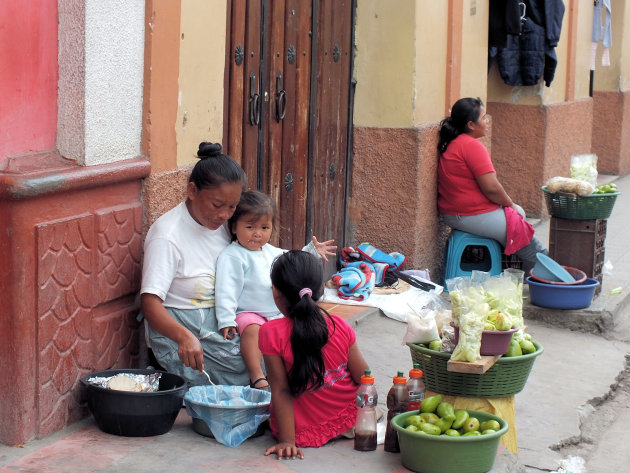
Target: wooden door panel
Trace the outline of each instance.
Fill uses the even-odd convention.
[[[317,73],[314,79],[316,90],[311,124],[312,144],[311,201],[308,207],[312,209],[310,221],[312,232],[322,238],[334,238],[339,246],[343,246],[345,206],[348,109],[348,99],[350,76],[351,32],[351,0],[336,0],[335,2],[323,1],[319,2],[316,59]],[[331,273],[335,267],[331,264],[328,269]]]
[[[259,125],[262,114],[262,106],[260,74],[262,47],[260,43],[262,6],[260,0],[248,0],[245,23],[245,48],[243,85],[244,89],[242,108],[243,112],[242,164],[248,178],[248,187],[255,190],[258,186],[258,161]]]
[[[227,53],[226,70],[229,75],[228,80],[227,102],[225,106],[228,111],[227,115],[228,119],[226,138],[224,142],[225,151],[242,164],[243,120],[244,81],[245,73],[244,61],[245,49],[246,0],[234,0],[230,5],[229,15],[230,47]]]
[[[271,195],[279,209],[281,188],[282,170],[283,119],[280,115],[286,108],[286,89],[284,59],[286,55],[285,50],[285,0],[275,0],[271,2],[269,15],[266,16],[265,31],[269,32],[265,36],[265,49],[268,53],[266,60],[269,64],[267,76],[265,78],[265,90],[268,91],[265,112],[266,136],[265,140],[264,161],[265,170],[262,188]],[[271,241],[274,245],[280,246],[280,214],[278,209],[273,225],[274,230]]]
[[[302,248],[306,239],[306,220],[308,156],[309,107],[311,40],[309,34],[312,21],[310,2],[300,0],[287,0],[285,9],[284,74],[284,82],[286,93],[286,113],[282,123],[283,129],[282,160],[279,186],[280,246],[287,248]]]

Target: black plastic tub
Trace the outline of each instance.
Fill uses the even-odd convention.
[[[143,369],[115,369],[95,372],[81,378],[81,383],[87,387],[87,393],[88,407],[94,418],[98,427],[103,431],[110,434],[132,437],[143,437],[161,435],[169,431],[182,407],[183,398],[187,388],[185,379],[175,374],[162,371]],[[91,384],[87,380],[93,377],[109,377],[124,373],[144,375],[157,372],[161,373],[158,392],[130,392],[112,390]]]

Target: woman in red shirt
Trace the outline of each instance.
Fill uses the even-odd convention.
[[[485,135],[488,122],[483,103],[479,98],[462,98],[453,105],[450,116],[440,122],[438,149],[440,156],[438,168],[438,208],[444,222],[452,228],[496,240],[505,248],[506,254],[516,253],[523,264],[523,269],[527,274],[536,262],[536,252],[548,253],[538,239],[533,236],[533,228],[524,219],[525,215],[523,209],[512,200],[498,180],[490,155],[479,139]]]

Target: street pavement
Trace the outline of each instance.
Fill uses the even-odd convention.
[[[511,453],[501,445],[491,473],[558,471],[563,463],[585,461],[585,469],[574,469],[572,473],[627,472],[630,459],[626,434],[630,419],[628,361],[626,357],[630,352],[630,253],[627,233],[630,221],[630,175],[615,180],[621,192],[608,222],[605,256],[607,263],[601,292],[588,309],[571,311],[543,309],[533,306],[525,299],[524,314],[529,333],[544,347],[544,353],[536,359],[524,390],[515,396],[515,427],[519,453]],[[152,472],[281,472],[316,473],[326,472],[397,473],[409,471],[402,466],[400,454],[384,452],[381,445],[373,452],[356,452],[352,440],[336,440],[319,449],[305,449],[305,460],[279,460],[263,455],[265,448],[274,442],[269,430],[261,437],[249,439],[236,448],[229,448],[193,431],[191,419],[183,408],[172,430],[161,436],[142,438],[118,437],[101,432],[90,416],[44,439],[30,441],[18,447],[0,446],[0,473],[27,472]],[[404,323],[385,317],[376,309],[367,309],[349,319],[355,327],[359,346],[373,371],[379,393],[379,403],[382,408],[393,377],[398,370],[409,371],[412,363],[409,349],[401,343],[406,327]],[[548,241],[549,221],[533,222],[541,241]],[[610,294],[611,289],[622,287],[621,294]],[[599,176],[603,180],[611,180],[609,176]],[[385,429],[383,420],[378,427]]]

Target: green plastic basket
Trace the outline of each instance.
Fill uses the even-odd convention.
[[[397,431],[403,465],[414,472],[423,473],[483,473],[491,470],[495,461],[501,437],[508,431],[509,427],[505,420],[495,415],[480,411],[468,410],[470,416],[478,418],[480,422],[491,420],[497,420],[502,427],[498,432],[477,436],[463,437],[454,437],[439,435],[432,435],[406,430],[403,426],[407,417],[417,413],[417,411],[411,411],[400,414],[391,419],[391,425]]]
[[[535,353],[512,357],[502,357],[486,372],[482,374],[472,374],[447,371],[447,364],[452,354],[435,351],[418,344],[408,344],[413,362],[418,363],[423,371],[423,377],[426,387],[430,390],[441,394],[468,397],[501,397],[513,395],[521,391],[524,387],[536,357],[543,353],[543,347],[534,341],[536,349]]]
[[[585,220],[606,219],[610,217],[616,199],[620,192],[605,194],[593,194],[584,197],[573,194],[561,193],[552,193],[548,191],[547,186],[543,186],[542,189],[544,193],[548,211],[553,216],[560,218],[578,220]]]

